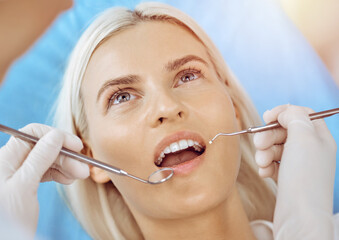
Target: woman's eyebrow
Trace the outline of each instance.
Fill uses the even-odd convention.
[[[105,82],[99,90],[98,93],[97,97],[97,101],[98,101],[100,97],[105,90],[106,88],[117,85],[123,85],[134,84],[138,82],[140,82],[140,80],[139,76],[135,75],[125,75],[127,76],[116,77],[118,78],[111,79]]]
[[[183,65],[191,61],[198,61],[208,66],[207,62],[201,58],[195,55],[188,55],[181,58],[177,59],[173,61],[168,62],[165,66],[165,69],[168,71],[174,71],[176,70]]]
[[[98,91],[97,100],[97,102],[105,89],[111,86],[120,85],[124,85],[133,84],[139,82],[140,82],[140,80],[139,76],[135,75],[125,75],[127,76],[123,76],[106,81]],[[165,69],[168,71],[174,71],[181,67],[183,65],[189,62],[193,61],[197,61],[202,63],[208,66],[208,63],[203,59],[195,55],[187,55],[183,57],[169,62],[165,65]]]

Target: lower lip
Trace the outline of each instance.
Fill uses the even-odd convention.
[[[192,172],[200,165],[204,158],[205,152],[204,153],[197,157],[191,160],[173,166],[169,166],[169,168],[172,168],[174,172],[174,175],[188,175]]]

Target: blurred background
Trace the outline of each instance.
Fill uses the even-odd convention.
[[[206,31],[222,53],[227,63],[250,95],[260,114],[278,105],[287,103],[306,106],[318,111],[339,107],[339,0],[230,0],[200,1],[160,0],[178,8],[194,18]],[[15,128],[20,128],[32,122],[51,124],[50,113],[59,90],[62,77],[69,55],[81,34],[92,21],[98,13],[109,7],[122,6],[132,9],[142,1],[132,0],[77,0],[73,1],[69,0],[0,0],[0,22],[7,23],[0,27],[0,48],[2,57],[0,57],[0,76],[2,83],[0,90],[0,123]],[[38,235],[44,239],[90,239],[73,217],[58,194],[55,183],[42,183],[39,189],[40,212],[38,230]],[[339,115],[325,119],[338,145],[339,143]],[[334,212],[339,212],[339,171],[337,171],[335,183]],[[5,144],[9,136],[0,133],[0,146]]]

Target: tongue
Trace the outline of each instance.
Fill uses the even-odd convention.
[[[162,164],[160,165],[163,167],[169,167],[175,165],[191,160],[200,155],[200,154],[194,151],[186,150],[184,151],[175,153],[167,154],[163,160]]]

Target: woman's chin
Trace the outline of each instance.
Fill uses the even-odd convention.
[[[215,208],[227,199],[227,195],[226,192],[222,191],[217,192],[213,190],[206,190],[200,189],[200,191],[195,193],[191,192],[191,194],[184,194],[180,196],[174,197],[168,200],[163,206],[163,213],[167,213],[166,215],[171,219],[192,217],[196,215],[201,214],[207,211]]]

